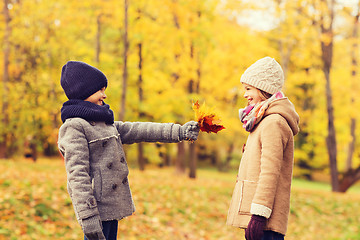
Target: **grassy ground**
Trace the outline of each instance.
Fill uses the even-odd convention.
[[[195,240],[213,240],[244,239],[243,231],[225,225],[227,212],[234,184],[236,173],[221,173],[211,170],[198,170],[198,177],[194,180],[189,179],[185,176],[175,176],[173,168],[152,168],[142,172],[135,169],[131,169],[129,178],[137,210],[134,215],[120,221],[118,239],[174,240],[190,239]],[[82,232],[74,216],[72,206],[66,190],[66,176],[63,161],[58,159],[48,160],[44,159],[35,164],[27,160],[11,161],[3,161],[0,167],[0,239],[82,239]],[[359,215],[360,205],[360,188],[358,187],[345,194],[339,194],[331,193],[329,185],[320,183],[314,183],[301,180],[294,180],[292,193],[291,210],[287,240],[324,240],[341,240],[360,239]]]

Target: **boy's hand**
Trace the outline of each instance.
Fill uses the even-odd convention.
[[[264,234],[264,228],[266,224],[266,218],[262,216],[254,215],[252,215],[251,219],[245,231],[245,236],[246,240],[261,240]]]
[[[198,137],[199,131],[200,129],[198,123],[194,121],[190,121],[181,126],[180,131],[180,141],[184,140],[191,141],[196,141]]]
[[[102,225],[101,220],[99,215],[96,215],[82,220],[82,227],[85,235],[88,240],[106,240],[106,239],[102,231]]]

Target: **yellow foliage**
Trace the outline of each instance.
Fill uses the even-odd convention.
[[[335,13],[339,20],[339,25],[334,25],[334,34],[319,34],[319,25],[322,15],[325,28],[329,26],[328,1],[270,1],[270,5],[258,5],[262,1],[214,0],[199,1],[185,0],[145,1],[147,0],[132,1],[129,6],[128,31],[129,49],[127,57],[128,77],[127,81],[126,120],[183,123],[192,119],[191,100],[198,99],[216,107],[227,130],[218,135],[202,136],[200,140],[211,144],[221,152],[220,159],[225,159],[226,149],[235,144],[234,155],[239,154],[247,135],[241,127],[237,111],[243,104],[239,79],[246,68],[261,57],[271,56],[277,59],[286,71],[285,92],[295,106],[301,117],[300,127],[302,131],[297,141],[296,160],[305,160],[312,166],[327,166],[326,138],[327,132],[327,121],[324,74],[322,73],[321,42],[328,44],[334,39],[333,67],[331,71],[331,86],[333,94],[335,122],[339,152],[339,166],[343,166],[348,144],[351,139],[349,127],[349,117],[360,118],[359,112],[354,110],[360,108],[360,98],[356,98],[358,91],[359,64],[352,66],[351,57],[360,58],[358,50],[352,48],[360,40],[352,36],[353,22],[351,7],[335,8]],[[80,60],[96,66],[104,72],[109,81],[107,102],[114,111],[116,120],[120,110],[122,89],[124,37],[124,2],[112,0],[58,1],[14,1],[9,5],[10,21],[10,44],[8,92],[4,86],[4,73],[0,77],[0,104],[4,106],[4,100],[9,103],[3,115],[9,117],[9,123],[1,126],[2,139],[8,138],[12,148],[21,151],[26,138],[32,138],[41,152],[45,145],[56,149],[56,132],[61,124],[60,109],[66,98],[59,84],[61,68],[67,60]],[[261,31],[242,25],[236,18],[250,12],[273,14],[276,20],[273,30]],[[0,30],[1,40],[5,41],[5,25]],[[143,100],[138,99],[140,89],[143,93]],[[97,51],[99,55],[99,63],[95,58]],[[354,156],[358,156],[359,143]],[[352,71],[358,72],[356,76],[351,76]],[[140,112],[146,116],[139,119]],[[3,56],[0,62],[4,67]],[[3,14],[0,19],[5,23]],[[143,83],[138,82],[140,75]],[[139,44],[143,47],[140,53]]]

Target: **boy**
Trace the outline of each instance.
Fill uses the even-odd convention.
[[[105,90],[107,86],[107,78],[101,71],[83,62],[75,61],[69,61],[62,67],[61,80],[61,85],[69,100],[64,103],[60,113],[63,123],[59,130],[58,145],[60,152],[64,156],[67,175],[67,185],[69,194],[72,200],[76,216],[85,234],[85,239],[92,240],[102,239],[115,240],[117,235],[118,220],[130,215],[135,211],[128,180],[129,169],[126,162],[122,144],[130,144],[140,142],[178,142],[184,140],[196,141],[198,136],[199,128],[197,122],[191,121],[183,125],[170,123],[130,122],[114,121],[113,113],[109,106],[103,102],[106,98]]]

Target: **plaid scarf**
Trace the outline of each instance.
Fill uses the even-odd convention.
[[[280,91],[271,96],[270,98],[260,102],[255,105],[249,105],[245,108],[239,109],[239,116],[240,120],[243,124],[243,127],[246,131],[251,132],[256,125],[261,121],[267,108],[268,108],[270,103],[277,99],[285,98],[285,95]]]

